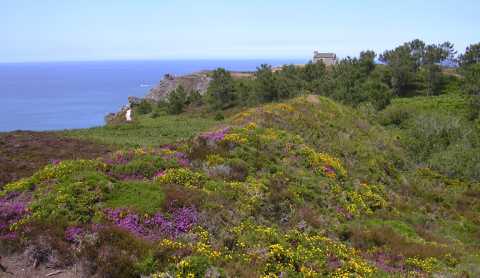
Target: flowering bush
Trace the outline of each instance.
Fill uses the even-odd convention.
[[[66,240],[73,243],[78,242],[80,238],[85,232],[82,227],[73,226],[72,227],[68,227],[65,232],[65,240]]]
[[[363,182],[358,189],[354,190],[345,190],[339,195],[340,199],[340,203],[342,203],[345,210],[351,216],[359,216],[363,214],[372,214],[372,212],[378,209],[385,208],[388,203],[385,199],[385,194],[382,186],[378,185],[369,185]]]
[[[208,154],[206,158],[207,165],[210,166],[219,165],[224,163],[224,158],[221,156],[217,154]]]
[[[54,180],[51,184],[46,184],[38,188],[34,194],[34,199],[31,203],[29,208],[31,212],[30,219],[43,220],[64,219],[73,223],[87,223],[93,218],[97,210],[98,203],[104,199],[109,189],[109,178],[102,173],[88,170],[86,171],[79,171],[69,176],[63,176],[63,179]]]
[[[317,153],[311,148],[307,146],[303,146],[300,150],[300,154],[304,159],[305,166],[311,168],[317,173],[331,178],[335,178],[338,176],[342,177],[346,176],[346,171],[339,160],[327,154],[323,153]]]
[[[229,133],[231,134],[226,134],[223,139],[223,142],[234,144],[244,144],[248,142],[248,139],[244,136],[238,133]]]
[[[181,234],[188,232],[198,221],[198,215],[197,210],[193,207],[184,207],[182,208],[174,209],[171,213],[171,217],[167,218],[161,213],[157,213],[152,216],[145,215],[141,216],[134,212],[124,209],[105,209],[105,215],[106,219],[112,222],[117,226],[128,231],[137,236],[151,240],[158,240],[162,238],[174,238]]]
[[[119,165],[126,164],[130,161],[135,157],[135,153],[133,150],[130,150],[126,151],[117,151],[112,154],[104,160],[105,163],[111,165]]]
[[[162,148],[160,154],[165,160],[171,160],[175,161],[182,167],[188,167],[191,163],[188,157],[185,153],[178,151],[173,150],[170,148]]]
[[[400,154],[390,162],[391,142],[380,137],[385,131],[372,125],[365,125],[361,116],[324,98],[312,98],[329,105],[323,110],[304,100],[252,109],[233,119],[238,125],[202,134],[192,139],[154,149],[141,148],[116,152],[100,161],[56,161],[30,177],[10,184],[0,194],[0,239],[15,237],[14,231],[29,238],[28,229],[56,222],[62,223],[55,235],[71,243],[61,242],[69,248],[75,248],[81,256],[87,254],[97,269],[105,269],[105,275],[121,276],[126,268],[130,276],[155,274],[151,277],[223,277],[222,266],[228,277],[381,277],[392,275],[429,276],[458,273],[477,264],[478,259],[462,260],[461,255],[470,256],[470,244],[477,239],[480,190],[477,183],[448,178],[427,168],[409,171]],[[33,199],[27,203],[14,196],[16,191]],[[99,231],[91,233],[94,223],[102,223]],[[458,267],[457,272],[450,272],[450,268]],[[350,121],[348,128],[341,126]],[[81,251],[86,245],[91,249]],[[448,259],[446,253],[454,254]]]
[[[439,262],[436,258],[431,257],[423,259],[414,257],[412,258],[407,258],[406,261],[406,265],[413,268],[415,270],[417,270],[422,271],[427,273],[431,273],[436,269],[438,268]]]
[[[199,187],[203,184],[205,180],[205,176],[199,173],[197,173],[185,168],[175,168],[173,169],[168,169],[162,173],[162,175],[156,177],[157,181],[163,184],[173,184],[182,185],[188,187]]]
[[[15,224],[28,214],[26,203],[20,201],[14,200],[17,194],[11,193],[6,196],[0,199],[0,239],[12,239],[16,238],[16,233],[12,229]]]
[[[42,182],[50,180],[56,180],[61,181],[67,179],[72,175],[84,171],[102,171],[106,170],[107,166],[106,164],[100,161],[96,160],[69,160],[67,161],[63,161],[56,164],[50,164],[46,166],[41,170],[35,173],[32,177],[28,178],[22,179],[18,181],[5,185],[4,190],[0,192],[0,196],[5,194],[9,192],[30,190],[42,183]]]
[[[376,271],[375,267],[366,262],[360,255],[358,251],[326,237],[318,235],[311,235],[294,230],[281,234],[276,228],[257,226],[249,222],[245,222],[238,226],[233,228],[232,231],[236,237],[237,246],[244,254],[242,258],[252,263],[264,265],[263,272],[268,277],[277,277],[282,274],[300,275],[310,277],[326,276],[341,277],[369,277]],[[266,253],[259,251],[267,249]]]
[[[230,130],[230,128],[226,127],[228,128],[223,128],[223,129],[211,132],[203,133],[198,137],[206,141],[207,145],[212,146],[221,141],[224,140],[224,139],[226,135]]]

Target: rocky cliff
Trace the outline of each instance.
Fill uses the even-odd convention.
[[[202,95],[206,93],[212,78],[208,76],[209,71],[203,71],[181,76],[175,76],[170,74],[166,74],[159,84],[152,88],[148,94],[143,98],[134,97],[132,96],[128,97],[128,105],[123,106],[117,113],[109,113],[105,118],[105,122],[108,124],[122,123],[128,121],[126,115],[131,108],[145,100],[152,102],[159,102],[165,100],[171,92],[175,90],[177,87],[182,86],[189,93],[197,91]]]
[[[164,100],[168,95],[178,87],[181,86],[188,92],[198,91],[202,95],[206,92],[210,83],[212,79],[208,76],[208,72],[204,71],[205,72],[200,72],[182,76],[174,76],[169,74],[165,75],[158,85],[151,89],[151,91],[146,95],[145,99],[152,100],[156,102]]]

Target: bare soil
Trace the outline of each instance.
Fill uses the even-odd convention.
[[[42,277],[63,278],[67,278],[82,277],[80,269],[74,266],[74,267],[67,269],[57,269],[49,268],[44,265],[40,265],[36,267],[32,265],[27,265],[25,258],[22,254],[9,255],[11,256],[3,257],[0,261],[1,265],[6,268],[7,272],[2,272],[0,269],[0,277],[5,278],[11,277],[20,278],[38,278]]]
[[[92,142],[63,137],[57,133],[51,132],[16,131],[7,133],[0,133],[0,188],[7,183],[31,175],[40,168],[55,160],[84,159],[90,159],[99,157],[106,154],[112,150],[112,148]]]

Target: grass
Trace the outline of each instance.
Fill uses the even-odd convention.
[[[115,185],[111,193],[107,195],[105,206],[113,208],[126,207],[134,210],[140,213],[145,214],[143,213],[153,214],[161,208],[164,202],[165,196],[159,185],[152,182],[134,181],[126,181]]]
[[[436,112],[444,114],[449,114],[459,116],[465,118],[469,116],[468,100],[465,96],[457,94],[445,94],[445,95],[426,97],[428,96],[422,96],[407,98],[400,98],[394,99],[388,107],[380,113],[380,119],[391,116],[393,114],[399,114],[401,113],[405,115],[411,114]]]
[[[141,115],[135,122],[129,124],[106,126],[84,129],[62,131],[61,134],[69,137],[88,140],[104,144],[127,148],[136,147],[153,147],[171,143],[183,139],[187,139],[200,132],[207,130],[220,123],[209,116],[205,117],[188,115],[163,115],[153,118],[149,115]]]

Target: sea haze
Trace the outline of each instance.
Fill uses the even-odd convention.
[[[245,71],[253,70],[263,62],[275,66],[292,63],[301,63],[306,61],[290,60],[196,60],[188,61],[181,61],[121,61],[87,62],[23,63],[0,64],[0,94],[2,106],[0,110],[0,131],[27,130],[55,130],[94,127],[104,124],[104,116],[110,112],[114,112],[126,104],[128,96],[143,96],[167,73],[179,75],[197,71],[223,67],[230,70]]]

